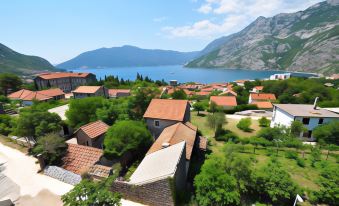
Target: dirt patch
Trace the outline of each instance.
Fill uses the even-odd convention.
[[[27,195],[20,197],[18,201],[14,203],[16,203],[16,205],[21,206],[45,206],[47,202],[49,206],[62,206],[63,204],[60,196],[56,195],[48,190],[47,189],[43,189],[45,190],[42,190],[35,196],[34,197]]]

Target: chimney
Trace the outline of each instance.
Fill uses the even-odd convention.
[[[316,97],[314,103],[313,108],[316,109],[317,109],[317,102],[319,97]]]
[[[170,143],[168,142],[164,142],[162,145],[162,149],[166,148],[170,146]]]

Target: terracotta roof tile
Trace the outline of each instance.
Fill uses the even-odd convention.
[[[189,124],[178,123],[167,127],[166,127],[157,139],[153,144],[147,153],[147,155],[157,151],[163,149],[163,144],[165,143],[169,143],[168,147],[169,146],[174,145],[182,141],[186,141],[186,159],[190,160],[193,149],[193,147],[195,142],[197,130],[197,127],[196,127],[189,123]]]
[[[90,175],[94,175],[95,176],[107,178],[111,173],[112,169],[113,168],[102,165],[99,165],[98,164],[94,165],[90,167],[88,172]]]
[[[255,86],[254,88],[257,90],[263,90],[264,86]]]
[[[226,95],[230,95],[237,96],[237,93],[231,90],[228,90],[220,94],[220,96]]]
[[[207,138],[200,136],[199,137],[199,149],[205,151],[207,150],[207,141],[208,143]]]
[[[65,94],[61,89],[57,88],[53,88],[51,89],[50,89],[38,91],[39,94],[40,92],[40,94],[52,97],[63,95]]]
[[[103,122],[99,120],[98,121],[92,122],[88,124],[82,126],[76,131],[82,130],[87,136],[91,138],[95,138],[101,135],[106,133],[109,127],[108,125]]]
[[[237,106],[237,104],[236,97],[234,96],[211,96],[210,98],[210,102],[211,101],[215,102],[218,106]]]
[[[82,78],[86,77],[90,74],[92,73],[79,73],[63,72],[57,72],[55,73],[49,73],[39,74],[38,77],[45,79],[54,79],[70,77],[82,77]]]
[[[199,96],[207,96],[212,92],[205,91],[202,91],[194,93]]]
[[[108,90],[109,96],[117,96],[118,93],[123,93],[130,94],[130,89],[110,89]]]
[[[187,100],[183,100],[163,99],[153,99],[149,105],[144,115],[144,118],[164,119],[168,120],[183,121],[184,119],[185,114],[187,105],[189,105],[188,101]]]
[[[28,95],[32,93],[32,91],[24,89],[21,89],[21,90],[14,92],[8,95],[8,98],[13,99],[19,99],[23,98]]]
[[[41,101],[51,99],[56,96],[63,95],[64,95],[64,92],[58,88],[52,88],[54,89],[50,89],[38,91],[32,91],[23,89],[13,93],[7,96],[11,99],[19,99],[28,101],[33,100],[37,100]]]
[[[266,101],[262,102],[253,102],[252,104],[256,105],[259,109],[268,109],[273,108],[273,106],[271,102],[267,102]]]
[[[72,92],[77,93],[83,93],[90,94],[95,93],[103,86],[80,86],[75,90]]]
[[[276,100],[276,98],[274,94],[270,93],[250,93],[251,99],[254,100]]]
[[[87,170],[93,165],[99,161],[101,156],[103,155],[103,150],[91,147],[73,144],[68,144],[68,147],[67,152],[65,156],[62,160],[63,160],[63,163],[62,168],[63,168],[76,174],[80,174],[86,170]]]

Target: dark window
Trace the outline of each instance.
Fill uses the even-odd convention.
[[[320,118],[318,124],[323,124],[324,119],[322,118]]]
[[[154,123],[155,126],[158,127],[160,126],[160,122],[157,120],[155,120]]]
[[[312,131],[308,131],[308,138],[311,138],[312,136]]]
[[[302,122],[303,122],[304,125],[308,125],[310,120],[310,118],[303,118]]]

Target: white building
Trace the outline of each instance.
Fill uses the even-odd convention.
[[[298,121],[302,122],[308,131],[299,135],[304,138],[308,141],[314,141],[312,133],[313,129],[322,124],[327,123],[334,120],[339,120],[339,114],[337,114],[328,110],[316,107],[314,105],[298,104],[274,104],[272,120],[270,127],[279,126],[283,126],[290,127],[293,121]]]
[[[280,74],[274,74],[270,76],[270,80],[282,80],[289,79],[291,77],[291,73],[284,73]]]

